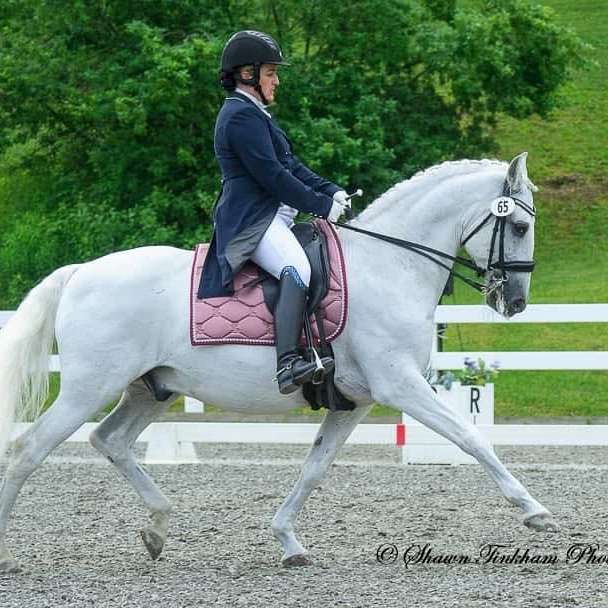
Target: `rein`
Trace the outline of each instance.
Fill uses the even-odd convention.
[[[341,222],[332,222],[334,225],[379,239],[415,253],[430,260],[448,271],[450,275],[458,278],[474,289],[486,296],[508,280],[506,271],[523,272],[533,272],[535,265],[535,261],[506,261],[504,255],[504,246],[506,222],[506,216],[498,216],[490,212],[472,231],[462,242],[462,247],[474,236],[494,217],[495,219],[486,269],[481,267],[471,260],[460,256],[455,256],[421,244],[355,227]],[[493,280],[493,284],[488,286],[461,274],[434,256],[440,257],[475,271],[479,277],[490,271],[500,270],[500,276]],[[531,216],[536,216],[535,208],[509,194],[503,194],[511,198],[516,205],[524,210]],[[498,262],[492,262],[497,239],[498,241]]]

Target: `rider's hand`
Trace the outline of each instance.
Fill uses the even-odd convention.
[[[335,200],[334,201],[327,219],[331,222],[335,222],[339,219],[341,215],[345,213],[346,208],[347,207],[340,202]]]
[[[350,208],[351,204],[350,200],[346,192],[341,190],[334,193],[333,198],[333,204],[328,217],[328,220],[334,222],[338,220],[342,214],[344,214],[347,208]]]
[[[333,201],[342,204],[343,207],[351,208],[351,201],[347,194],[343,189],[334,193],[333,197]]]

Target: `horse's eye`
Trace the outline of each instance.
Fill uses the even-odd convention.
[[[517,222],[513,224],[513,228],[515,232],[518,236],[524,236],[528,230],[529,226],[527,223],[523,222]]]

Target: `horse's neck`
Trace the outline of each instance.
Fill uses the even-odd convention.
[[[439,250],[451,255],[455,255],[462,230],[461,219],[464,210],[463,205],[454,200],[446,200],[446,188],[440,186],[412,201],[400,200],[397,191],[393,198],[376,201],[379,208],[371,209],[369,214],[364,213],[354,225],[372,231],[422,244]],[[380,277],[376,279],[372,274],[371,280],[389,280],[394,285],[398,283],[404,294],[416,289],[417,307],[433,307],[437,304],[447,277],[447,271],[439,266],[414,253],[366,236],[354,234],[350,241],[356,240],[353,253],[357,259],[356,265],[365,264],[365,260],[373,260]]]
[[[419,243],[452,255],[456,255],[463,232],[468,230],[481,212],[473,201],[489,199],[498,182],[483,175],[465,175],[438,182],[425,189],[421,188],[408,197],[400,198],[399,186],[390,196],[382,197],[355,221],[353,225],[372,231]],[[399,305],[405,305],[404,298],[416,309],[416,313],[425,316],[432,314],[439,300],[448,277],[448,271],[419,255],[367,236],[350,233],[346,236],[349,266],[360,269],[362,274],[355,280],[370,283],[365,287],[379,296],[383,293],[383,282],[404,295]],[[442,260],[446,265],[451,266],[451,261]]]

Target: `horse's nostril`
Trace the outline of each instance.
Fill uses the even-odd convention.
[[[524,298],[518,298],[511,303],[511,310],[514,314],[522,312],[525,308],[526,307],[526,303]]]

